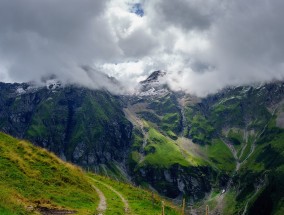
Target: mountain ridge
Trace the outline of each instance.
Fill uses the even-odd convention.
[[[21,85],[23,89],[29,89],[27,84],[18,85],[0,84],[2,97],[0,103],[1,130],[19,137],[24,137],[56,153],[60,156],[93,171],[99,172],[124,181],[131,181],[137,184],[157,190],[160,194],[179,199],[183,196],[188,196],[190,202],[195,203],[202,201],[209,201],[217,214],[221,211],[231,214],[255,210],[255,202],[262,200],[252,200],[254,190],[248,187],[264,179],[266,169],[275,172],[274,168],[281,168],[281,162],[265,167],[267,162],[274,159],[271,153],[267,155],[265,151],[271,151],[282,159],[281,136],[283,131],[282,122],[283,114],[284,84],[279,82],[254,87],[246,86],[225,89],[216,94],[201,98],[181,92],[173,92],[162,82],[158,81],[158,70],[148,81],[143,83],[138,94],[123,96],[115,96],[105,91],[91,90],[73,86],[66,86],[62,88],[43,88],[20,94],[14,93]],[[269,211],[276,210],[277,206],[271,202]],[[266,182],[263,186],[264,191],[269,186]],[[218,193],[216,198],[210,198],[214,193]],[[275,201],[281,203],[281,198],[277,197]],[[276,142],[270,137],[279,138]],[[242,184],[242,188],[238,188],[237,184]],[[229,199],[231,207],[227,206]],[[259,196],[262,189],[257,191]],[[152,89],[152,93],[145,93]]]

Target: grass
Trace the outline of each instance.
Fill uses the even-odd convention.
[[[224,205],[223,212],[225,214],[235,214],[236,206],[237,202],[235,197],[236,197],[237,194],[233,191],[228,191],[230,192],[225,193],[224,201]]]
[[[163,130],[170,134],[173,133],[177,133],[179,132],[181,128],[180,127],[180,116],[178,112],[174,113],[169,113],[164,115],[162,119],[161,127],[162,129]],[[170,136],[175,136],[174,134]]]
[[[201,114],[197,114],[191,117],[188,117],[189,121],[191,124],[191,128],[189,132],[189,134],[192,138],[194,142],[198,142],[203,144],[206,143],[210,143],[211,141],[211,137],[214,131],[214,129],[207,119],[202,115]]]
[[[268,213],[275,214],[283,214],[283,206],[284,198],[283,200],[284,178],[284,149],[283,145],[284,135],[284,130],[279,128],[275,127],[275,120],[272,118],[266,130],[259,139],[256,143],[256,147],[254,152],[243,165],[240,170],[240,181],[241,185],[245,190],[241,196],[241,200],[252,194],[248,191],[247,191],[254,181],[255,184],[258,178],[266,178],[267,180],[266,185],[259,192],[250,202],[248,210],[250,214]]]
[[[218,139],[214,139],[212,142],[212,144],[204,146],[203,148],[208,156],[209,160],[213,166],[216,166],[219,170],[227,172],[230,172],[234,170],[236,164],[233,156],[231,152],[227,147],[224,142]]]
[[[123,215],[124,213],[124,205],[122,201],[117,194],[112,191],[102,184],[96,181],[93,181],[92,179],[91,183],[94,183],[95,186],[101,190],[106,198],[107,204],[107,210],[105,211],[105,215]],[[105,181],[106,177],[101,177],[103,178],[99,178],[100,180]],[[93,177],[95,177],[95,176],[90,174]],[[113,187],[113,182],[111,184]],[[98,176],[96,176],[96,178],[98,178]]]
[[[170,138],[174,139],[178,138],[175,136],[180,133],[182,129],[180,121],[181,121],[181,117],[179,108],[177,106],[177,102],[175,97],[170,95],[167,95],[161,98],[158,98],[151,102],[148,107],[152,110],[149,112],[143,111],[139,113],[142,117],[143,119],[156,124],[159,130],[170,137]]]
[[[281,133],[274,133],[277,132],[273,129],[269,131],[268,130],[266,135],[264,135],[264,138],[259,140],[256,147],[255,151],[245,164],[243,167],[243,170],[249,170],[255,172],[259,172],[263,171],[267,169],[274,168],[283,164],[284,160],[284,150],[283,143],[284,135],[284,131],[280,130],[278,131]]]
[[[155,194],[152,197],[152,193],[122,182],[117,182],[109,178],[89,173],[89,174],[84,173],[81,169],[63,161],[58,158],[53,154],[43,149],[34,146],[28,142],[16,139],[0,132],[0,188],[1,192],[0,199],[0,214],[6,215],[37,214],[42,207],[50,209],[63,210],[74,210],[81,215],[94,214],[98,205],[99,198],[92,186],[93,184],[100,189],[106,197],[107,205],[106,215],[125,214],[124,209],[124,204],[118,195],[110,189],[102,184],[107,184],[119,192],[128,200],[131,210],[131,214],[150,214],[157,215],[161,213],[161,204],[162,198]],[[166,201],[166,214],[172,215],[179,214],[178,210],[170,203]],[[94,178],[102,183],[97,183],[90,180],[90,176]]]
[[[52,154],[43,149],[31,145],[30,143],[13,138],[0,132],[0,185],[1,189],[0,206],[1,214],[31,214],[35,212],[27,212],[27,207],[31,206],[35,209],[42,207],[46,207],[52,209],[60,209],[75,210],[82,214],[91,214],[96,210],[98,199],[97,193],[94,191],[81,170],[78,168],[62,161]]]
[[[145,148],[146,154],[145,159],[143,163],[144,165],[148,165],[162,167],[168,167],[174,164],[179,164],[183,166],[188,166],[189,162],[183,156],[179,148],[175,143],[175,142],[161,134],[156,129],[152,128],[150,128],[148,133],[149,135],[148,140],[148,144]]]
[[[239,130],[234,131],[234,129],[230,129],[229,133],[228,134],[228,139],[235,145],[239,145],[243,143],[244,142],[243,135],[243,131],[238,129]]]
[[[170,130],[166,132],[167,136],[169,136],[171,139],[176,140],[178,139],[178,136]]]
[[[244,158],[245,160],[251,151],[251,148],[254,140],[253,139],[249,137],[247,144],[246,143],[245,148],[242,155],[239,159],[241,160],[239,161],[244,161]],[[241,153],[241,150],[240,151]]]
[[[85,168],[89,171],[97,173],[112,178],[116,180],[123,181],[129,181],[129,180],[125,174],[123,174],[123,172],[119,166],[118,163],[114,162],[109,162],[105,164],[99,164]],[[129,165],[131,165],[131,160],[132,158],[130,153],[129,160]]]
[[[180,211],[173,205],[169,202],[164,200],[156,194],[149,191],[140,189],[129,184],[114,181],[106,177],[97,175],[89,174],[89,176],[97,180],[102,181],[106,184],[111,186],[117,191],[127,198],[132,214],[139,215],[149,214],[154,215],[161,215],[161,202],[164,201],[165,203],[165,214],[169,215],[173,215],[180,214]],[[115,201],[109,200],[117,198],[117,194],[110,192],[108,197],[106,196],[109,201],[107,201],[108,206],[112,207],[113,213],[107,210],[106,214],[120,214],[123,207],[122,203],[116,206],[115,207],[114,202]],[[99,183],[96,183],[96,187],[98,185],[100,189],[104,190],[103,185],[99,185]]]

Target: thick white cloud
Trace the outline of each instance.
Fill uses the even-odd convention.
[[[119,51],[115,46],[115,42],[104,15],[106,4],[104,0],[100,1],[84,0],[80,1],[74,0],[63,0],[59,1],[53,0],[44,1],[30,0],[14,0],[10,1],[0,1],[0,62],[4,64],[8,72],[9,79],[16,81],[26,81],[33,80],[38,81],[44,76],[55,74],[61,79],[68,80],[74,80],[79,79],[78,75],[83,78],[86,76],[83,70],[79,69],[80,65],[91,64],[94,59],[101,60],[109,59],[118,56]]]
[[[90,87],[96,88],[107,87],[112,89],[112,84],[101,72],[115,76],[128,89],[133,89],[138,81],[142,80],[151,72],[159,69],[169,71],[169,84],[175,89],[183,89],[201,96],[215,92],[226,86],[268,81],[276,79],[282,80],[284,75],[284,31],[283,25],[284,15],[283,11],[284,5],[283,0],[181,0],[155,0],[151,1],[141,0],[43,0],[9,0],[11,1],[0,1],[0,77],[2,81],[39,81],[44,77],[54,74],[64,82],[75,82]],[[144,10],[144,16],[136,15],[131,8],[139,2]],[[85,65],[93,67],[95,69],[81,69]]]

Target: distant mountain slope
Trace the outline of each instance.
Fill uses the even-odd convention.
[[[271,214],[280,214],[283,207],[283,198],[280,193],[284,191],[283,185],[279,182],[282,177],[283,154],[284,148],[283,130],[284,84],[279,82],[256,86],[243,86],[225,89],[217,94],[211,95],[205,98],[200,98],[180,92],[166,91],[162,91],[163,81],[159,86],[159,73],[155,72],[155,79],[142,82],[141,93],[129,99],[128,106],[125,110],[126,116],[135,126],[133,137],[132,151],[130,155],[131,172],[134,180],[141,184],[148,183],[160,192],[169,196],[176,197],[182,193],[188,194],[191,201],[202,199],[209,203],[214,213],[237,214],[241,213],[256,214]],[[277,189],[276,183],[279,183],[279,189],[273,195],[267,191]],[[260,202],[262,203],[266,200],[266,204],[256,205]],[[148,89],[152,89],[150,94]]]
[[[116,168],[114,164],[122,163],[130,143],[132,125],[125,119],[120,102],[118,98],[105,91],[91,90],[73,86],[62,87],[50,81],[48,87],[37,87],[27,84],[0,84],[0,124],[1,130],[14,136],[27,139],[38,145],[43,147],[57,154],[62,158],[82,166],[93,168],[97,167],[96,171],[99,171],[97,164],[108,165],[108,168]]]
[[[91,90],[73,86],[62,86],[52,83],[48,87],[34,88],[28,84],[0,84],[0,129],[15,136],[28,138],[34,143],[54,152],[61,157],[86,168],[123,181],[131,181],[137,184],[157,191],[161,194],[175,199],[180,202],[183,196],[196,206],[209,203],[212,213],[239,214],[253,214],[263,210],[267,214],[276,214],[281,211],[283,199],[280,195],[283,190],[282,181],[284,117],[284,83],[278,82],[255,86],[242,86],[225,89],[216,94],[201,98],[182,92],[172,91],[166,84],[167,73],[156,71],[149,78],[142,82],[140,87],[134,95],[115,96],[104,90]],[[262,207],[256,206],[260,202]]]

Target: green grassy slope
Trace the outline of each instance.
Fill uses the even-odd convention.
[[[214,139],[213,141],[212,139],[212,144],[204,146],[204,150],[208,156],[209,160],[211,165],[215,167],[221,171],[227,172],[229,174],[234,170],[236,165],[232,154],[228,148],[222,141],[218,139]]]
[[[182,175],[189,170],[191,177],[194,168],[201,170],[202,166],[210,167],[214,172],[202,169],[202,174],[197,176],[204,175],[210,179],[210,194],[217,193],[217,198],[208,198],[215,200],[215,207],[212,203],[211,208],[222,211],[226,214],[242,214],[245,208],[248,214],[279,214],[283,213],[284,204],[283,193],[284,188],[283,184],[284,144],[284,129],[276,128],[275,118],[280,110],[276,110],[283,98],[283,85],[272,84],[264,87],[255,88],[251,87],[241,87],[227,90],[218,94],[210,96],[197,103],[191,102],[185,102],[182,111],[173,96],[168,95],[163,97],[149,99],[146,108],[139,112],[144,124],[144,132],[134,132],[132,150],[130,158],[130,163],[138,183],[148,182],[161,192],[168,188],[170,195],[176,192],[169,190],[174,183],[168,183],[172,178],[164,178],[163,174],[167,175],[172,170],[179,178],[188,177]],[[160,181],[151,184],[153,173]],[[147,145],[144,138],[144,150],[141,150],[143,142],[143,133],[146,133]],[[194,194],[189,188],[182,191]],[[179,143],[183,137],[190,140]],[[182,174],[178,169],[183,169]],[[223,189],[226,193],[222,195]],[[143,103],[147,102],[144,98]],[[141,177],[137,177],[140,173]]]
[[[34,213],[41,208],[77,210],[81,214],[90,214],[96,210],[98,199],[97,193],[93,189],[82,171],[78,168],[62,161],[52,154],[43,149],[38,148],[27,142],[16,139],[0,132],[0,188],[1,192],[0,203],[0,210],[1,214],[26,214]],[[29,209],[35,212],[25,212]]]
[[[240,205],[246,200],[248,204],[248,214],[267,214],[272,212],[272,214],[282,214],[284,210],[284,197],[283,199],[284,182],[284,129],[277,128],[272,120],[270,124],[257,142],[255,151],[240,170],[240,181],[243,188],[237,197]],[[252,192],[256,195],[253,196],[250,191],[249,187],[255,187],[258,186],[258,192]]]
[[[130,214],[141,215],[149,214],[153,215],[157,215],[161,214],[161,210],[162,200],[165,204],[165,213],[168,215],[173,215],[181,213],[180,209],[177,208],[169,202],[164,200],[155,193],[135,187],[129,184],[121,182],[114,181],[106,177],[92,174],[89,174],[91,182],[95,183],[96,186],[104,192],[107,197],[107,201],[108,207],[106,214],[125,214],[123,208],[123,202],[120,201],[118,196],[112,191],[107,189],[105,185],[110,186],[117,191],[126,198],[129,204],[130,210]]]
[[[64,154],[67,160],[82,166],[87,165],[92,168],[93,162],[88,161],[96,159],[96,156],[92,159],[88,159],[93,153],[104,150],[111,153],[112,157],[109,161],[121,159],[120,150],[128,144],[128,138],[126,132],[126,127],[130,126],[124,117],[120,107],[119,101],[109,94],[102,91],[93,91],[72,87],[56,92],[51,94],[47,99],[43,99],[37,106],[31,118],[31,121],[24,137],[30,140],[40,146],[43,146],[58,155]],[[76,147],[83,149],[81,153],[76,153]],[[101,147],[101,139],[105,140],[104,145]],[[100,159],[106,159],[103,155]]]
[[[125,198],[129,205],[130,210],[130,214],[160,214],[161,210],[161,203],[163,200],[157,195],[125,183],[118,182],[103,176],[92,174],[86,174],[81,169],[63,161],[58,158],[53,154],[43,149],[34,146],[28,142],[14,138],[0,132],[0,188],[1,192],[0,199],[0,215],[27,214],[39,214],[41,210],[73,211],[77,214],[96,214],[97,207],[100,199],[93,186],[97,187],[105,196],[107,204],[107,208],[104,214],[108,215],[117,214],[125,214],[124,208],[124,204],[119,196],[113,190],[117,191]],[[179,214],[179,210],[165,200],[165,209],[167,213],[172,215]]]
[[[74,85],[67,85],[53,89],[48,89],[45,87],[37,87],[27,84],[8,84],[0,83],[0,130],[5,132],[15,137],[20,137],[29,140],[34,144],[45,148],[68,161],[87,168],[99,172],[102,168],[98,168],[97,163],[105,165],[103,168],[111,172],[113,170],[106,168],[116,162],[120,163],[123,161],[125,152],[129,148],[132,125],[126,120],[123,113],[121,100],[116,96],[112,95],[105,90],[93,90]],[[27,90],[23,93],[17,93],[18,89]]]

